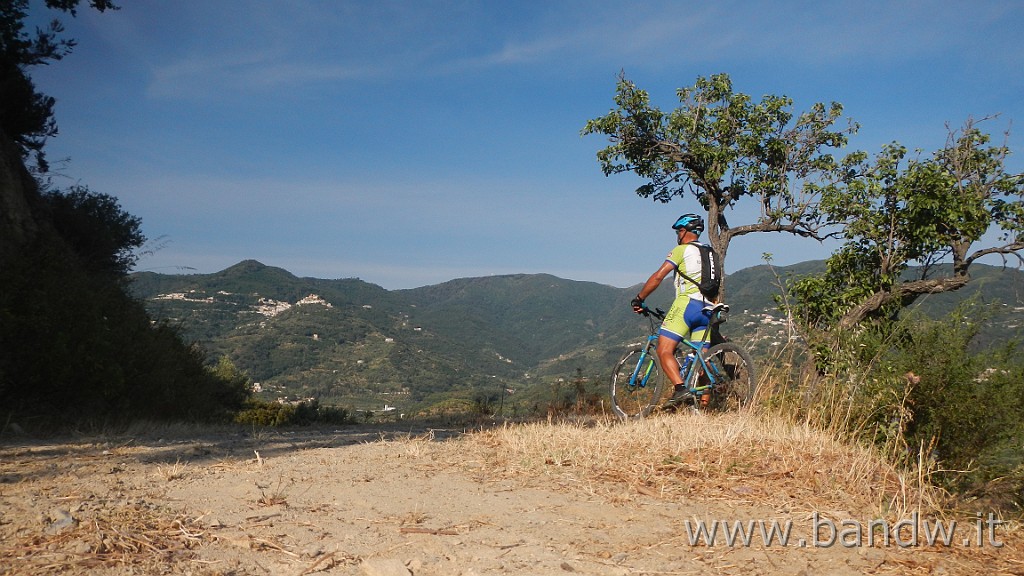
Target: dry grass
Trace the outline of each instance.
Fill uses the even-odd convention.
[[[379,443],[383,445],[401,446],[407,455],[413,457],[418,457],[430,450],[431,445],[435,443],[435,436],[433,430],[429,430],[421,434],[403,433],[396,436],[391,436],[381,433]]]
[[[185,477],[188,463],[182,463],[179,458],[173,465],[157,465],[157,475],[161,478],[168,482],[181,479]]]
[[[192,550],[205,542],[212,541],[212,537],[193,519],[181,514],[166,513],[141,505],[127,505],[100,510],[92,517],[56,534],[38,533],[0,547],[0,563],[7,566],[0,573],[58,574],[73,569],[93,569],[116,566],[137,566],[146,569],[192,558]]]
[[[479,431],[451,441],[440,441],[433,432],[380,435],[379,442],[390,456],[431,463],[425,469],[464,467],[465,473],[485,479],[515,478],[544,487],[578,491],[598,500],[624,506],[653,499],[738,507],[768,507],[780,514],[798,518],[814,511],[829,517],[905,519],[914,511],[925,517],[945,514],[943,495],[927,485],[927,475],[898,469],[880,452],[854,445],[809,425],[795,425],[781,417],[752,413],[715,415],[668,415],[626,423],[609,420],[530,423]],[[201,519],[134,499],[76,513],[77,524],[55,534],[38,525],[24,528],[4,527],[0,555],[0,574],[45,574],[97,572],[107,568],[122,573],[167,573],[186,568],[196,573],[206,573],[197,549],[223,539],[201,525]],[[965,557],[972,567],[986,561],[991,573],[1021,574],[1024,566],[1017,553],[998,555],[999,550],[956,547],[942,551],[936,563]],[[391,519],[404,534],[454,535],[467,532],[465,525],[427,527],[428,514],[417,508]],[[10,485],[29,490],[34,475],[52,465],[54,456],[30,460],[22,452],[12,451],[12,460],[0,463],[2,474],[27,474],[22,483]],[[297,482],[279,474],[276,480],[256,484],[258,495],[253,507],[286,506]],[[174,462],[145,471],[167,481],[203,473],[203,464]],[[314,560],[303,573],[325,570],[339,563],[355,563],[354,557],[332,552]],[[271,549],[296,556],[271,540],[247,534],[239,540],[245,550]],[[1007,540],[1006,552],[1024,549],[1024,537],[1017,528],[999,532]],[[212,470],[264,469],[251,460],[208,464]],[[931,561],[926,558],[902,571],[917,573]],[[893,562],[910,561],[893,555]],[[83,456],[80,465],[92,462]]]
[[[522,478],[526,482],[588,493],[594,498],[625,506],[650,497],[677,502],[690,500],[702,506],[745,507],[752,513],[758,508],[772,510],[771,514],[805,519],[814,514],[837,521],[847,518],[882,519],[893,524],[910,518],[956,520],[963,525],[974,526],[974,516],[954,508],[954,500],[928,483],[927,469],[902,470],[887,460],[885,453],[857,445],[809,425],[796,425],[780,417],[753,413],[731,413],[715,415],[668,415],[624,423],[608,420],[583,423],[540,423],[511,425],[470,435],[458,443],[457,455],[479,475]],[[921,556],[887,555],[887,567],[878,573],[931,573],[936,566],[959,567],[949,573],[977,573],[1024,574],[1024,533],[1019,522],[1003,521],[997,533],[1003,547],[960,546],[911,549]]]
[[[641,493],[669,499],[697,498],[745,501],[791,511],[840,511],[896,518],[917,511],[923,515],[941,512],[942,494],[923,483],[919,475],[900,471],[871,450],[843,442],[810,426],[799,426],[760,414],[732,414],[712,415],[668,415],[635,422],[601,421],[584,424],[541,423],[509,426],[476,434],[468,442],[493,474],[536,477],[551,476],[570,477],[572,484],[615,501],[627,500]]]

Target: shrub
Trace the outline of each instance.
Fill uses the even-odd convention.
[[[206,367],[204,353],[184,341],[176,329],[165,324],[154,324],[141,303],[127,293],[126,280],[108,269],[94,270],[88,264],[92,261],[74,253],[52,229],[46,229],[23,251],[5,258],[0,269],[0,336],[0,405],[6,410],[4,416],[43,425],[74,426],[79,420],[101,420],[112,423],[141,419],[172,420],[225,420],[240,407],[248,392],[243,382],[222,379]]]
[[[292,423],[296,409],[294,405],[267,401],[254,398],[250,398],[243,406],[241,411],[235,415],[234,420],[237,423],[258,426],[280,426]]]
[[[828,346],[817,349],[819,374],[805,387],[783,388],[777,396],[788,398],[790,412],[809,422],[834,430],[852,440],[872,444],[884,450],[892,460],[909,465],[924,464],[938,484],[957,493],[985,491],[985,486],[999,478],[999,487],[1017,507],[1024,503],[1024,450],[1018,442],[1024,429],[1024,363],[1017,359],[1015,342],[1007,343],[1000,349],[977,352],[973,348],[979,325],[987,320],[979,304],[968,302],[938,321],[911,313],[894,322],[863,327],[856,333],[843,334]],[[792,410],[798,402],[802,410]],[[778,400],[776,406],[788,405]]]
[[[288,404],[251,398],[245,402],[242,409],[233,417],[236,423],[258,426],[276,426],[324,424],[340,425],[351,424],[355,422],[349,410],[334,406],[321,406],[317,400],[304,401],[296,404]]]

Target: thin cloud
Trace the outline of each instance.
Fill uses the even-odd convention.
[[[502,66],[541,61],[552,54],[562,51],[571,45],[569,39],[562,37],[554,37],[552,38],[544,38],[526,43],[506,43],[499,51],[465,59],[448,66],[448,68],[461,70],[475,68],[483,68],[495,66]]]
[[[446,75],[523,65],[545,65],[578,68],[636,66],[659,68],[697,62],[727,63],[739,59],[783,60],[823,66],[862,57],[888,64],[975,46],[961,46],[970,33],[1021,18],[1022,5],[946,2],[873,3],[860,1],[831,3],[828,10],[808,10],[805,3],[781,2],[759,9],[746,3],[666,3],[638,5],[625,12],[619,4],[589,4],[570,7],[527,3],[517,8],[524,18],[497,30],[501,35],[483,34],[480,10],[439,4],[419,6],[300,3],[284,18],[279,5],[245,12],[243,22],[215,34],[199,29],[189,53],[169,63],[153,65],[148,95],[158,98],[204,98],[221,91],[264,91],[283,86],[358,80],[388,80],[419,76]],[[121,26],[138,53],[145,54],[146,31],[155,24],[125,22]],[[993,38],[1004,48],[986,51],[991,57],[1019,63],[1021,51],[1007,38]],[[238,41],[243,29],[248,52],[224,51],[222,43]],[[227,12],[238,19],[237,8]]]
[[[675,3],[623,18],[607,13],[600,35],[606,39],[600,52],[644,57],[642,63],[652,66],[676,64],[689,61],[728,61],[742,58],[824,65],[834,65],[839,61],[856,58],[894,63],[963,48],[977,50],[976,36],[967,33],[981,33],[990,28],[1005,29],[1007,20],[1020,20],[1024,5],[980,4],[967,5],[960,2],[856,2],[832,2],[826,10],[808,10],[805,3],[779,2],[759,10],[746,3],[712,3],[699,9]],[[1008,54],[991,56],[1019,58],[1020,51],[1018,43]]]
[[[205,55],[192,57],[153,69],[147,95],[154,98],[199,98],[226,91],[233,93],[262,92],[285,87],[383,77],[388,74],[388,65],[380,63],[369,65],[350,65],[328,62],[301,61],[285,58],[272,52],[256,53]]]
[[[623,69],[655,98],[671,99],[673,88],[713,72],[730,72],[742,93],[786,93],[797,99],[839,98],[864,126],[855,147],[869,150],[890,139],[928,148],[932,134],[943,138],[942,121],[999,111],[1018,124],[1021,44],[1016,38],[1024,3],[837,1],[820,10],[805,2],[670,1],[623,4],[619,2],[542,2],[297,0],[293,3],[253,0],[244,6],[226,2],[140,3],[106,15],[84,10],[69,35],[81,39],[78,61],[92,68],[52,67],[52,85],[67,133],[53,143],[87,169],[89,186],[122,199],[126,210],[142,217],[147,236],[169,236],[173,243],[146,262],[150,266],[192,266],[209,273],[250,257],[316,278],[357,276],[392,287],[423,285],[457,277],[532,270],[628,285],[647,278],[659,252],[638,258],[635,246],[663,245],[668,221],[692,205],[692,200],[665,206],[632,197],[638,177],[603,178],[593,154],[605,144],[599,137],[578,138],[583,121],[609,109],[616,72]],[[729,270],[759,263],[763,239],[748,238],[730,251]],[[818,247],[772,238],[781,265],[808,258]]]

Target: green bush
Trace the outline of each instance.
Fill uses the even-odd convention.
[[[336,406],[322,406],[317,399],[302,402],[297,405],[293,419],[293,423],[300,425],[321,424],[328,424],[339,425],[355,423],[355,419],[348,409]]]
[[[958,321],[954,317],[946,322],[920,323],[919,329],[893,362],[915,375],[907,395],[913,415],[906,429],[906,440],[911,447],[932,447],[932,455],[945,471],[936,476],[948,488],[960,493],[999,477],[1011,476],[1024,462],[1024,449],[1019,442],[1024,425],[1024,365],[1014,355],[1013,346],[977,353],[970,353],[970,343],[976,332],[975,327]]]
[[[893,460],[911,465],[923,462],[935,482],[956,493],[982,493],[997,479],[1004,505],[1024,506],[1024,450],[1019,441],[1024,430],[1024,363],[1015,354],[1015,341],[994,350],[975,351],[975,338],[986,317],[980,305],[968,302],[941,320],[932,320],[912,313],[897,321],[863,328],[817,349],[819,376],[807,388],[784,390],[780,395],[795,403],[803,393],[801,418],[833,429],[851,439],[872,444],[887,452]]]
[[[137,419],[209,421],[228,420],[249,394],[244,380],[223,379],[207,367],[203,352],[185,342],[177,330],[165,324],[153,324],[142,303],[129,296],[125,279],[108,258],[78,252],[93,245],[84,242],[72,247],[62,235],[62,227],[84,235],[91,227],[77,219],[75,227],[40,225],[40,232],[33,242],[16,252],[6,251],[0,265],[0,376],[0,401],[4,418],[38,428],[56,426],[73,427],[80,421],[126,422]],[[104,211],[79,214],[85,222],[118,214],[117,209],[104,204]],[[76,202],[63,207],[64,219],[69,221],[77,208],[90,205],[83,196]],[[101,221],[95,228],[104,229]]]
[[[296,409],[293,405],[250,398],[243,406],[241,411],[234,416],[235,423],[257,426],[280,426],[292,423]]]
[[[258,426],[276,426],[326,424],[340,425],[351,424],[355,422],[349,410],[340,407],[328,406],[321,406],[317,400],[304,401],[296,404],[289,404],[250,398],[245,403],[242,409],[233,417],[236,423]]]

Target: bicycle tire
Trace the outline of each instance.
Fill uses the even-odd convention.
[[[742,409],[750,404],[756,391],[756,373],[754,363],[748,352],[740,346],[732,342],[724,342],[711,347],[704,353],[705,360],[719,376],[708,403],[702,409],[711,412],[733,411]],[[706,378],[703,365],[697,368],[698,376]]]
[[[611,400],[613,411],[624,420],[642,418],[648,415],[657,404],[663,394],[664,384],[660,367],[652,351],[643,357],[643,366],[640,365],[643,348],[635,348],[628,351],[617,363],[612,375],[611,386]],[[646,373],[646,381],[637,384],[631,383],[632,375]]]

